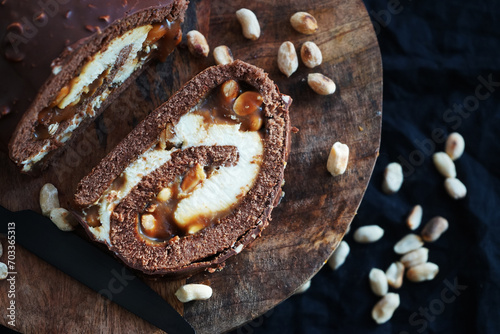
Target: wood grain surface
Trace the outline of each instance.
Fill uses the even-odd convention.
[[[183,32],[196,29],[206,36],[211,48],[224,44],[230,47],[235,57],[264,68],[283,92],[294,99],[291,111],[292,125],[301,130],[292,136],[292,148],[285,175],[285,196],[280,205],[273,211],[271,224],[257,240],[240,254],[228,260],[224,270],[210,274],[204,273],[188,278],[188,282],[202,282],[212,286],[214,293],[211,299],[181,305],[172,294],[187,280],[143,279],[182,313],[199,333],[218,333],[230,330],[264,313],[294,293],[296,289],[319,270],[340,241],[357,210],[369,181],[379,149],[382,112],[382,73],[379,49],[369,17],[361,0],[277,1],[193,1],[189,6]],[[4,154],[0,152],[0,204],[11,210],[32,209],[39,211],[38,194],[43,183],[51,182],[59,188],[62,207],[69,207],[77,182],[142,119],[198,72],[214,63],[212,55],[205,59],[195,58],[181,45],[165,63],[150,66],[100,118],[42,175],[36,178],[20,174]],[[24,333],[132,333],[156,333],[158,329],[99,295],[18,246],[17,251],[17,330]],[[300,63],[298,71],[288,78],[279,72],[277,65],[277,52],[281,42],[292,41],[297,49],[307,40],[314,41],[323,52],[323,64],[312,70]],[[330,147],[337,140],[350,146],[350,157],[347,173],[334,179],[325,168]],[[256,12],[263,33],[258,41],[244,39],[234,12],[242,7],[246,7]],[[320,28],[318,32],[309,36],[299,34],[290,27],[289,18],[295,11],[307,11],[317,18]],[[317,96],[306,84],[307,73],[320,72],[332,78],[337,83],[337,91],[331,96]],[[0,305],[7,305],[7,282],[0,281]],[[1,312],[0,323],[7,324],[6,312]]]

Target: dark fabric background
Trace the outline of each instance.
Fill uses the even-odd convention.
[[[352,232],[344,238],[352,248],[345,264],[335,272],[325,266],[312,280],[311,288],[303,295],[295,295],[266,314],[232,333],[500,333],[500,119],[500,1],[459,1],[364,0],[376,29],[383,59],[384,89],[382,140],[380,154],[369,186],[352,226],[352,231],[361,225],[376,224],[385,229],[385,236],[378,243],[361,245],[353,241]],[[430,250],[429,261],[439,264],[440,272],[432,282],[412,283],[405,279],[402,289],[394,291],[400,293],[401,303],[390,322],[378,326],[371,318],[371,309],[379,298],[372,294],[368,284],[368,272],[374,267],[385,269],[398,258],[392,249],[393,245],[410,230],[403,223],[411,207],[420,203],[424,209],[423,224],[437,214],[449,219],[450,228],[436,243],[426,245]],[[431,153],[444,150],[443,136],[457,130],[464,136],[466,144],[465,154],[456,163],[458,176],[468,188],[467,198],[457,201],[451,199],[444,190],[442,177],[433,167]],[[380,185],[384,167],[393,160],[403,164],[405,179],[401,191],[391,197],[382,193]]]

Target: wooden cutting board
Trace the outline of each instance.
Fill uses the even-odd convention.
[[[186,281],[211,284],[214,292],[212,299],[181,305],[172,294],[185,280],[145,279],[147,283],[172,304],[201,333],[218,333],[232,329],[264,313],[294,293],[296,289],[319,270],[340,241],[354,216],[367,186],[378,154],[381,127],[382,83],[381,61],[376,37],[362,0],[329,0],[307,1],[292,0],[258,1],[209,1],[193,0],[190,5],[183,31],[200,30],[207,38],[211,48],[224,44],[230,47],[235,57],[264,68],[282,91],[292,97],[291,121],[300,131],[292,136],[292,148],[285,176],[285,197],[272,214],[273,220],[262,236],[240,254],[228,260],[224,270],[211,274],[199,274]],[[205,59],[194,58],[181,46],[165,63],[149,67],[137,81],[88,130],[85,135],[39,178],[19,174],[4,154],[0,155],[0,204],[12,210],[31,209],[39,211],[38,194],[43,183],[51,182],[59,188],[62,206],[68,207],[78,181],[142,119],[195,74],[214,63],[212,55]],[[85,333],[96,332],[124,333],[135,332],[161,332],[153,326],[100,296],[18,246],[16,256],[17,268],[16,295],[17,315],[16,330],[23,332]],[[281,42],[292,41],[298,50],[304,41],[312,40],[323,50],[323,64],[312,71],[300,63],[298,71],[287,79],[277,68],[277,52]],[[330,146],[337,141],[348,144],[350,151],[349,168],[344,175],[334,178],[325,169]],[[262,34],[258,41],[244,39],[234,13],[241,7],[251,8],[259,18]],[[317,18],[320,28],[313,36],[300,35],[291,28],[288,20],[295,11],[307,11]],[[307,73],[320,72],[332,78],[337,83],[337,91],[331,96],[317,96],[306,84]],[[3,309],[7,304],[7,281],[0,281],[0,304]],[[0,323],[7,324],[7,312],[1,311]],[[5,253],[0,260],[5,261]]]

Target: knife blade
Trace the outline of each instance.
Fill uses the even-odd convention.
[[[62,232],[48,218],[29,210],[14,212],[0,206],[0,233],[7,235],[10,223],[10,229],[15,228],[15,241],[25,248],[53,266],[119,305],[157,327],[171,334],[196,333],[189,323],[167,302],[146,284],[139,279],[128,269],[111,256],[74,233]]]

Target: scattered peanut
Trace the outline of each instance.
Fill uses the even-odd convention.
[[[330,151],[327,162],[327,170],[334,176],[340,175],[344,173],[347,167],[349,156],[349,147],[345,144],[339,142],[335,142],[331,148]]]
[[[200,57],[207,57],[209,53],[209,47],[206,39],[205,36],[198,31],[196,30],[192,30],[187,33],[187,43],[189,51],[195,56]]]
[[[393,293],[387,293],[374,307],[372,311],[372,317],[377,324],[382,324],[388,321],[392,316],[395,310],[399,307],[400,303],[400,299],[399,294]]]
[[[396,162],[388,164],[384,172],[384,177],[382,186],[382,190],[387,194],[393,194],[399,191],[403,182],[403,173],[401,165]]]
[[[350,248],[346,241],[341,241],[337,248],[333,253],[329,259],[328,261],[328,265],[334,270],[338,269],[345,261],[350,251]]]
[[[260,30],[260,26],[257,18],[255,14],[251,10],[243,8],[236,11],[236,16],[242,27],[243,34],[245,38],[252,40],[257,40],[260,36],[261,31]]]
[[[305,292],[310,288],[311,284],[311,280],[308,280],[297,289],[294,294],[301,294]]]
[[[437,275],[439,271],[439,267],[435,264],[430,262],[426,262],[413,267],[409,268],[406,275],[409,280],[413,282],[420,282],[434,279],[436,275]]]
[[[429,251],[428,248],[422,247],[403,255],[400,260],[404,267],[409,268],[413,267],[426,262],[428,261],[428,255]]]
[[[454,162],[452,160],[446,153],[442,152],[438,152],[433,154],[433,161],[439,173],[448,178],[455,178],[457,174],[456,175],[456,170]]]
[[[47,183],[41,188],[40,195],[40,204],[41,210],[43,215],[49,217],[51,210],[55,209],[60,207],[57,188],[51,183]]]
[[[465,144],[463,136],[456,132],[449,134],[445,146],[445,151],[452,160],[454,161],[461,157],[463,153],[465,148]]]
[[[309,35],[314,33],[318,30],[318,26],[317,21],[312,15],[306,12],[298,12],[290,17],[290,22],[293,28],[297,31],[303,34]]]
[[[385,273],[387,278],[388,284],[390,286],[396,289],[398,289],[402,286],[404,273],[404,266],[401,262],[397,261],[398,262],[393,262],[388,268]]]
[[[8,269],[6,264],[2,262],[0,262],[0,280],[6,279],[8,274]]]
[[[278,51],[278,59],[277,61],[280,71],[288,77],[289,77],[297,70],[298,66],[298,59],[296,51],[294,45],[289,41],[285,41],[287,42],[282,43]]]
[[[448,229],[449,225],[448,221],[442,217],[438,216],[431,219],[424,227],[421,233],[422,239],[426,242],[434,242]]]
[[[370,243],[375,242],[382,238],[384,234],[384,230],[380,227],[377,225],[369,225],[358,228],[357,230],[356,230],[353,237],[356,242],[361,243]]]
[[[424,244],[420,236],[419,236],[415,234],[408,234],[395,244],[394,249],[394,251],[398,254],[405,254],[410,252],[419,248]]]
[[[465,197],[467,193],[467,191],[466,187],[459,179],[453,178],[447,178],[445,181],[444,185],[447,192],[453,199],[461,199]]]
[[[376,268],[372,268],[369,274],[370,287],[374,294],[381,297],[387,294],[388,290],[388,281],[385,273],[381,270]]]
[[[349,224],[346,229],[345,234],[346,235],[350,232],[351,228],[351,224]]]
[[[322,64],[322,55],[321,51],[317,45],[314,42],[308,41],[302,45],[301,50],[301,58],[305,66],[309,68],[313,68]]]
[[[176,296],[181,303],[186,303],[195,300],[205,300],[209,299],[212,295],[212,287],[202,284],[186,284],[179,288],[175,293]]]
[[[213,54],[216,64],[221,65],[229,64],[233,62],[234,60],[233,55],[231,51],[228,46],[222,45],[217,47],[213,50]]]
[[[422,218],[423,212],[422,206],[418,205],[417,205],[412,208],[412,209],[406,221],[407,225],[411,230],[415,230],[416,229],[420,226]]]
[[[60,230],[65,231],[72,231],[78,223],[76,221],[69,211],[63,208],[56,208],[52,210],[51,211],[49,216],[51,220]]]
[[[333,80],[319,73],[311,73],[309,74],[308,75],[308,84],[313,91],[320,95],[330,95],[334,93],[336,89],[336,86]]]

